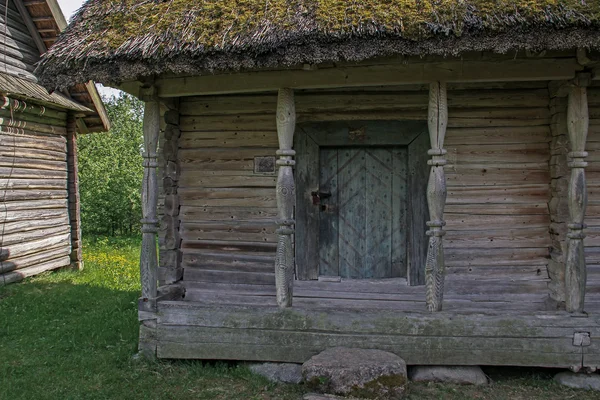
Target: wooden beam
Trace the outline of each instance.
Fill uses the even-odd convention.
[[[446,161],[445,157],[446,151],[443,147],[448,120],[447,94],[446,83],[442,82],[435,82],[430,85],[428,113],[428,123],[431,149],[427,152],[433,158],[427,163],[431,166],[427,191],[427,201],[431,220],[427,222],[429,242],[425,271],[426,275],[426,303],[429,311],[441,311],[442,307],[445,272],[443,241],[444,232],[443,227],[445,223],[443,219],[443,213],[447,195],[444,168]]]
[[[111,127],[111,123],[106,110],[103,102],[98,92],[94,82],[90,80],[85,85],[88,93],[92,100],[92,102],[97,113],[102,122],[103,127],[105,131],[109,131]]]
[[[21,16],[40,54],[44,54],[47,50],[47,47],[41,37],[38,30],[33,21],[32,18],[24,4],[22,0],[13,0],[13,1]]]
[[[51,12],[53,20],[56,24],[61,32],[67,27],[67,22],[57,0],[46,0],[46,4],[47,4]]]
[[[346,87],[392,85],[427,83],[438,81],[453,82],[487,82],[565,80],[574,78],[576,72],[584,68],[577,63],[576,58],[559,59],[494,61],[455,61],[406,64],[394,64],[306,70],[289,70],[246,72],[240,73],[181,77],[163,78],[156,81],[159,96],[166,97],[275,91],[282,87],[298,89],[310,89]],[[127,82],[122,85],[126,92]]]
[[[155,311],[157,292],[157,278],[158,261],[156,243],[156,235],[158,231],[157,208],[158,192],[157,171],[157,148],[160,125],[160,106],[153,87],[144,91],[140,96],[145,103],[143,125],[144,147],[144,174],[142,186],[142,209],[143,213],[142,226],[142,245],[140,259],[140,263],[142,294],[140,301],[140,311],[149,312]]]
[[[276,231],[278,235],[277,248],[275,263],[275,270],[277,301],[280,308],[292,307],[292,294],[294,275],[294,262],[292,240],[294,221],[295,185],[292,167],[296,164],[293,158],[296,152],[292,150],[294,133],[296,122],[294,95],[291,89],[284,88],[279,90],[276,117],[279,148],[276,153],[279,158],[276,163],[279,169],[276,187],[276,195],[278,210],[278,223],[279,227]]]
[[[71,251],[70,255],[71,263],[71,267],[76,270],[81,270],[83,266],[82,259],[82,246],[80,210],[79,182],[78,177],[78,158],[77,135],[77,129],[76,124],[79,119],[75,117],[73,112],[69,112],[67,119],[67,147],[68,191],[69,217],[71,228]]]
[[[573,82],[568,98],[567,117],[567,125],[570,148],[568,155],[570,161],[568,165],[571,170],[568,193],[568,202],[570,218],[567,236],[567,252],[565,278],[565,298],[567,311],[572,312],[582,313],[584,309],[584,304],[586,284],[586,267],[583,240],[585,236],[583,231],[585,227],[584,218],[587,201],[587,193],[585,173],[586,162],[584,161],[588,154],[585,150],[589,121],[589,115],[587,97],[587,87],[590,83],[592,77],[588,74],[580,74]]]

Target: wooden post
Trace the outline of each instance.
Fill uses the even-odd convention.
[[[427,190],[427,200],[431,220],[427,222],[429,241],[425,270],[426,276],[426,304],[429,311],[441,311],[442,307],[445,269],[443,248],[444,224],[443,215],[446,198],[446,188],[444,168],[446,161],[444,157],[447,151],[443,148],[448,118],[446,84],[442,82],[435,82],[430,85],[428,112],[428,124],[431,146],[428,154],[433,158],[427,163],[431,166]]]
[[[142,187],[142,243],[140,259],[140,265],[142,292],[140,304],[140,310],[147,311],[155,311],[157,292],[157,275],[158,263],[156,243],[156,234],[158,230],[157,209],[158,190],[157,173],[157,148],[160,125],[160,110],[158,100],[155,95],[154,88],[144,90],[141,99],[145,101],[143,124],[144,148],[143,158],[144,172]]]
[[[69,112],[67,118],[67,157],[68,179],[68,197],[69,217],[71,228],[71,254],[70,252],[71,266],[73,269],[80,270],[83,268],[82,257],[81,227],[80,212],[80,200],[78,178],[77,134],[76,127],[76,119],[72,112]]]
[[[295,185],[292,167],[296,164],[293,158],[295,152],[292,148],[296,121],[294,95],[291,89],[279,89],[276,116],[279,145],[277,165],[279,169],[276,190],[276,197],[278,209],[278,233],[277,249],[275,261],[275,269],[277,302],[280,308],[292,307],[293,287],[294,261],[292,245],[292,236],[294,229],[293,211],[295,198]]]
[[[583,240],[585,236],[583,231],[585,227],[584,218],[587,201],[587,194],[585,174],[585,168],[588,164],[584,160],[588,154],[585,150],[589,121],[587,97],[587,87],[591,81],[589,74],[579,74],[574,81],[568,96],[567,121],[567,127],[570,145],[570,151],[568,155],[570,161],[568,165],[571,170],[568,193],[568,201],[570,221],[568,225],[567,241],[567,253],[565,269],[565,300],[567,312],[583,313],[586,282],[586,270]]]

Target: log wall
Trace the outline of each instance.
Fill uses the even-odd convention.
[[[26,277],[49,270],[71,265],[71,231],[67,187],[68,182],[66,112],[44,109],[45,115],[40,116],[40,109],[35,107],[12,109],[0,108],[0,285],[18,281]]]
[[[584,240],[586,252],[586,258],[588,274],[587,289],[586,293],[595,297],[599,297],[600,293],[598,286],[600,282],[600,82],[595,81],[592,86],[588,90],[588,97],[589,113],[590,117],[588,139],[586,148],[590,156],[585,160],[589,162],[586,172],[588,195],[588,204],[585,221],[588,227],[586,232],[587,236]],[[586,300],[586,305],[590,302]]]
[[[446,140],[448,163],[446,167],[448,194],[446,212],[446,262],[449,274],[507,281],[519,279],[536,281],[541,296],[546,294],[548,256],[551,244],[548,205],[550,198],[550,116],[547,82],[449,85],[449,127]],[[276,97],[276,93],[260,95],[214,96],[180,98],[179,174],[180,232],[184,281],[272,284],[275,246],[275,174],[258,174],[254,172],[254,157],[274,156],[278,146],[275,122]],[[297,121],[427,119],[428,86],[416,85],[398,87],[296,92]]]
[[[40,57],[40,53],[33,40],[30,33],[13,1],[3,2],[0,6],[0,37],[2,37],[0,48],[0,71],[31,80],[35,82],[37,79],[33,74],[33,70]],[[4,9],[8,3],[8,10]],[[4,20],[6,14],[6,22]]]

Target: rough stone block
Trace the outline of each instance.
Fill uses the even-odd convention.
[[[306,385],[310,388],[322,393],[373,399],[401,399],[405,392],[407,384],[406,364],[401,358],[394,354],[379,350],[355,349],[340,347],[328,349],[313,357],[302,366],[302,374]]]
[[[479,366],[415,366],[410,369],[410,380],[417,382],[436,382],[469,385],[484,385],[488,383],[488,378]]]
[[[596,374],[574,373],[569,371],[565,371],[557,374],[554,378],[556,382],[569,387],[579,389],[584,389],[589,390],[600,391],[600,375]]]
[[[256,364],[251,364],[249,367],[253,372],[266,378],[272,382],[290,383],[297,384],[302,381],[302,364],[286,363],[258,363]]]

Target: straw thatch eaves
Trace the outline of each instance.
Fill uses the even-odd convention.
[[[327,62],[342,60],[358,61],[377,56],[393,55],[456,54],[466,51],[484,51],[505,52],[515,49],[567,49],[579,47],[600,48],[600,1],[595,0],[247,0],[89,0],[75,16],[67,29],[43,59],[38,70],[45,85],[53,88],[67,86],[92,79],[109,85],[162,73],[192,73]]]

